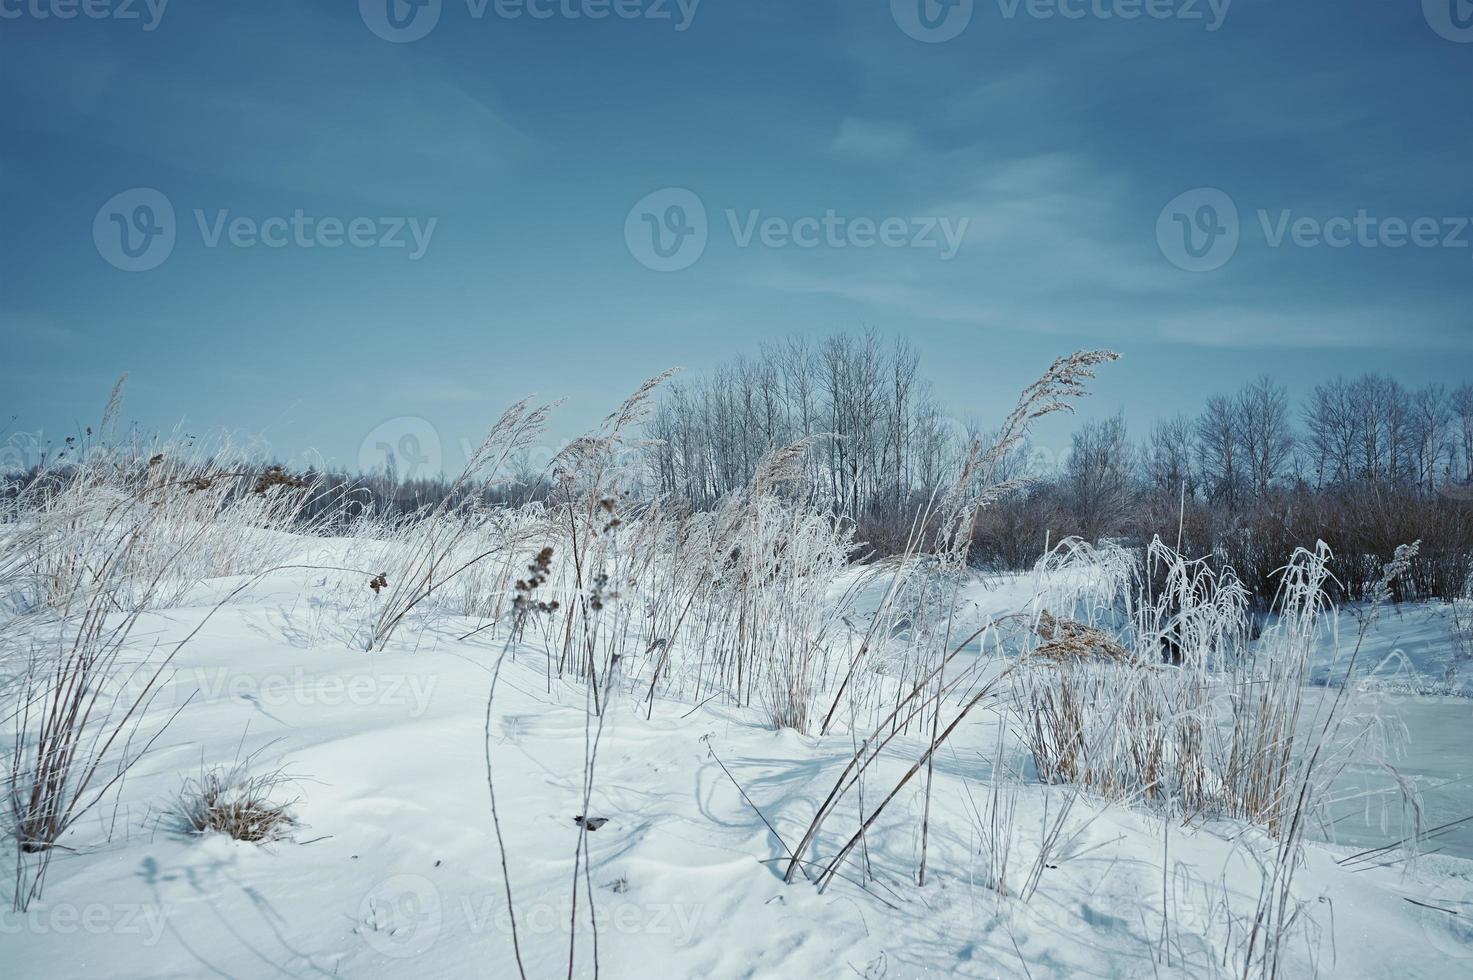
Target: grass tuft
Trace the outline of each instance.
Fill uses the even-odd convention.
[[[251,775],[248,759],[230,766],[219,765],[201,771],[198,776],[187,779],[176,797],[171,811],[186,832],[199,835],[221,833],[235,840],[251,843],[269,843],[289,836],[298,825],[298,821],[291,811],[297,800],[282,802],[272,799],[289,778],[280,770]]]

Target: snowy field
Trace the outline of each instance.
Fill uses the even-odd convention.
[[[827,887],[784,881],[785,859],[856,748],[849,729],[822,736],[774,730],[760,710],[718,698],[642,697],[647,682],[609,683],[587,813],[608,822],[581,833],[589,725],[588,685],[554,676],[559,637],[526,633],[519,643],[477,617],[427,616],[372,653],[353,642],[373,598],[358,579],[308,568],[203,582],[169,608],[145,612],[128,638],[127,657],[145,661],[184,639],[140,731],[150,733],[175,716],[115,795],[67,833],[38,900],[1,916],[0,964],[6,977],[404,977],[516,976],[505,881],[510,882],[526,976],[567,976],[571,944],[579,975],[684,977],[1234,976],[1235,932],[1252,919],[1270,840],[1241,821],[1163,819],[1142,805],[1113,805],[1033,780],[1005,781],[1012,847],[1006,888],[990,887],[981,842],[997,773],[998,711],[975,711],[935,757],[926,885],[916,886],[923,798],[917,781],[901,793]],[[1287,976],[1448,978],[1473,974],[1473,849],[1466,834],[1423,846],[1444,851],[1409,862],[1399,849],[1343,864],[1338,861],[1402,836],[1401,818],[1367,802],[1342,803],[1338,845],[1308,844],[1292,892],[1306,909],[1280,969]],[[1398,770],[1423,781],[1429,826],[1473,812],[1466,767],[1473,705],[1450,660],[1445,609],[1427,606],[1391,611],[1367,635],[1372,662],[1405,652],[1399,677],[1436,694],[1361,685],[1405,723],[1410,737]],[[245,758],[257,773],[281,769],[287,778],[274,791],[300,821],[285,838],[263,845],[183,832],[167,807],[188,776]],[[966,583],[962,618],[973,621],[1027,606],[1039,583],[1023,576]],[[866,788],[883,794],[928,744],[916,727],[892,742]],[[289,563],[348,564],[361,543],[290,540]],[[858,806],[825,824],[812,858],[824,863],[856,828]],[[507,875],[503,880],[487,791],[487,749],[493,758]],[[494,663],[508,651],[488,721],[487,697]],[[1058,836],[1034,870],[1043,839]]]
[[[0,734],[14,887],[0,922],[0,975],[23,977],[1058,977],[1449,977],[1473,974],[1473,796],[1467,764],[1473,705],[1473,619],[1467,602],[1395,605],[1392,586],[1417,569],[1418,544],[1403,545],[1369,577],[1363,601],[1336,608],[1326,546],[1285,554],[1270,610],[1259,609],[1229,563],[1179,554],[1157,540],[1142,548],[1057,541],[1026,575],[979,575],[967,562],[976,514],[1005,491],[994,466],[1038,416],[1061,409],[1107,352],[1063,358],[1023,396],[991,451],[974,442],[896,555],[868,559],[852,525],[785,490],[804,481],[808,440],[768,453],[745,488],[703,512],[635,496],[619,463],[658,377],[553,461],[547,497],[509,506],[481,492],[541,427],[546,408],[512,406],[441,501],[404,515],[366,513],[353,488],[333,499],[310,474],[168,446],[95,451],[5,498],[0,530]]]

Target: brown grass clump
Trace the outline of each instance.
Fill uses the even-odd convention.
[[[223,833],[236,840],[252,843],[266,843],[286,837],[299,823],[290,811],[295,802],[276,803],[270,798],[286,778],[280,770],[254,776],[247,774],[244,763],[230,767],[218,766],[203,772],[197,778],[187,779],[177,798],[173,811],[188,832],[196,834]]]
[[[1034,629],[1043,641],[1034,651],[1033,656],[1058,662],[1095,659],[1122,662],[1133,660],[1131,653],[1102,631],[1075,620],[1056,617],[1044,609]]]
[[[289,474],[282,465],[272,465],[267,467],[257,478],[252,492],[257,495],[263,495],[273,488],[279,486],[291,489],[302,489],[310,487],[309,479]]]

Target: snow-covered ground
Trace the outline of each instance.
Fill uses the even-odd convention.
[[[51,869],[44,896],[23,913],[0,911],[0,974],[9,977],[514,977],[516,973],[503,879],[488,804],[486,752],[490,745],[522,961],[528,977],[567,976],[571,939],[579,974],[610,977],[1213,976],[1257,897],[1261,835],[1227,823],[1185,827],[1134,809],[1078,802],[1029,902],[1000,895],[980,882],[976,809],[989,790],[996,721],[986,712],[969,719],[936,760],[926,886],[915,885],[922,799],[916,782],[900,796],[830,888],[784,883],[782,862],[854,750],[850,734],[812,737],[770,730],[755,711],[655,699],[651,716],[637,694],[621,694],[604,714],[589,812],[608,821],[587,836],[597,927],[571,902],[585,759],[586,688],[548,678],[546,650],[530,641],[504,667],[485,738],[491,667],[506,640],[493,631],[458,640],[477,623],[446,617],[401,633],[384,653],[365,653],[348,643],[321,573],[286,570],[263,579],[215,614],[178,655],[152,718],[178,717],[123,785],[118,807],[99,808],[71,834]],[[1340,866],[1336,860],[1397,835],[1349,816],[1338,846],[1312,845],[1294,886],[1313,923],[1287,954],[1284,976],[1473,977],[1473,860],[1467,835],[1442,842],[1449,852],[1385,867]],[[290,839],[262,846],[180,833],[166,806],[187,775],[246,757],[260,772],[286,766],[301,825]],[[1468,771],[1473,700],[1389,692],[1412,737],[1401,773],[1462,781],[1427,791],[1429,825],[1473,813]],[[1372,633],[1373,661],[1402,648],[1416,671],[1444,676],[1449,652],[1434,608],[1387,614]],[[1013,893],[1039,848],[1040,827],[1067,802],[1068,787],[1027,785],[1017,793]],[[130,643],[140,655],[188,635],[236,581],[217,581],[184,606],[145,615]],[[1009,608],[1033,595],[1030,583],[1007,579],[969,593],[975,614]],[[921,738],[901,738],[871,782],[882,793],[923,750]],[[827,824],[814,853],[824,861],[856,827],[846,815]]]

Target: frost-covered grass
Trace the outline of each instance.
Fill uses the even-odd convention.
[[[1396,765],[1407,733],[1366,698],[1398,642],[1401,614],[1383,603],[1339,611],[1326,602],[1324,548],[1286,554],[1279,600],[1262,631],[1251,628],[1244,589],[1230,576],[1157,543],[1143,556],[1069,540],[1048,551],[1033,573],[984,584],[964,567],[966,529],[999,490],[991,465],[1040,411],[1062,408],[1091,365],[1063,361],[1027,392],[996,447],[975,446],[894,559],[862,565],[853,527],[803,503],[803,443],[774,451],[746,489],[703,514],[640,498],[623,460],[655,379],[553,463],[549,498],[523,506],[485,506],[468,494],[400,522],[360,522],[348,538],[323,538],[295,526],[313,484],[282,471],[261,487],[258,467],[105,453],[8,504],[0,550],[6,777],[17,884],[0,961],[19,975],[83,975],[105,961],[110,975],[649,975],[697,976],[1450,975],[1469,963],[1458,930],[1473,893],[1473,865],[1433,854],[1414,778],[1357,792],[1360,803],[1405,816],[1384,826],[1385,849],[1335,846],[1351,773]],[[542,410],[517,405],[492,432],[464,479],[487,479],[540,425]],[[61,944],[57,921],[96,905],[91,926]],[[1457,663],[1457,611],[1446,610],[1445,657]],[[283,793],[281,772],[303,775]]]
[[[760,704],[648,694],[646,683],[616,685],[606,703],[592,785],[585,796],[586,683],[555,675],[560,648],[532,627],[509,649],[488,728],[522,954],[528,976],[566,975],[569,931],[577,930],[581,976],[590,974],[596,910],[601,973],[632,975],[658,961],[665,976],[850,975],[850,965],[874,975],[1140,975],[1240,975],[1244,937],[1277,846],[1266,830],[1238,820],[1169,820],[1141,801],[1108,802],[1076,785],[1038,781],[1011,696],[973,712],[934,758],[927,885],[915,886],[924,798],[920,776],[878,817],[827,889],[782,882],[781,868],[856,747],[847,725],[827,736],[773,730]],[[20,975],[83,975],[101,960],[119,976],[336,972],[340,976],[464,975],[474,970],[516,974],[484,779],[488,672],[508,639],[500,627],[460,640],[478,621],[449,614],[370,656],[328,631],[314,640],[296,630],[311,602],[367,587],[352,576],[294,570],[271,574],[220,610],[176,658],[146,719],[149,732],[185,707],[119,790],[117,810],[75,826],[55,860],[42,899],[4,921],[19,925],[0,955]],[[1307,975],[1312,949],[1324,974],[1456,975],[1456,924],[1404,899],[1444,905],[1470,898],[1469,865],[1437,856],[1384,868],[1335,864],[1363,847],[1305,846],[1293,893],[1315,925],[1288,948],[1286,975]],[[182,835],[169,807],[184,778],[254,753],[256,774],[287,767],[305,778],[272,799],[291,800],[304,828],[266,850],[223,837]],[[813,843],[810,871],[815,877],[855,832],[861,804],[868,813],[927,749],[931,726],[913,723],[893,737]],[[138,633],[172,642],[213,608],[202,605],[143,614]],[[570,887],[582,813],[610,821],[585,837],[576,925]],[[1027,587],[1013,580],[996,592],[966,591],[989,620]],[[103,929],[59,935],[53,924],[94,905]],[[979,677],[1005,664],[972,648],[952,662]],[[357,543],[301,541],[303,552],[352,549]],[[861,627],[872,604],[860,598],[850,616]]]
[[[221,833],[234,840],[252,843],[269,843],[287,836],[295,829],[297,822],[291,811],[295,801],[281,798],[280,789],[288,779],[282,771],[255,773],[250,770],[251,760],[247,759],[228,765],[214,765],[187,779],[175,798],[172,813],[183,829],[195,834]]]

